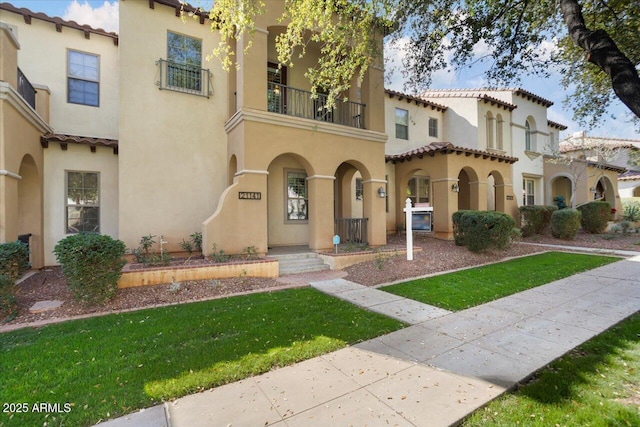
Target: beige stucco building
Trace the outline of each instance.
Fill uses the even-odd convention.
[[[65,236],[82,231],[99,232],[123,240],[129,249],[137,247],[142,236],[153,235],[166,242],[164,250],[179,251],[181,242],[195,232],[203,234],[203,250],[238,253],[252,246],[259,254],[279,246],[304,246],[315,252],[331,248],[335,233],[344,239],[376,246],[385,245],[387,234],[405,228],[404,200],[434,209],[429,227],[437,238],[452,239],[452,214],[459,209],[497,210],[518,217],[518,205],[547,203],[560,184],[547,184],[547,175],[557,178],[559,171],[544,168],[544,147],[558,141],[562,125],[546,120],[549,102],[521,89],[429,93],[415,97],[384,89],[381,57],[332,109],[326,108],[326,95],[312,96],[304,73],[320,57],[319,46],[308,45],[307,55],[288,67],[278,67],[274,39],[285,29],[279,19],[283,1],[267,1],[267,13],[258,18],[249,52],[238,56],[239,67],[228,72],[206,57],[219,42],[206,14],[195,13],[194,19],[181,20],[179,0],[124,1],[119,2],[119,35],[1,3],[0,34],[0,242],[30,235],[31,262],[34,267],[56,264],[52,248]],[[237,39],[231,48],[242,53],[249,40]]]

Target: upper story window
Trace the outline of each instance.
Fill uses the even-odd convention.
[[[66,233],[91,232],[100,232],[100,211],[99,188],[99,174],[96,172],[76,172],[68,171],[66,175],[67,180],[66,193]]]
[[[69,50],[68,55],[68,102],[71,103],[92,106],[99,106],[99,59],[98,55]]]
[[[531,126],[528,120],[526,120],[525,123],[525,150],[528,151],[532,151],[531,136]]]
[[[396,108],[395,111],[396,135],[396,138],[408,140],[408,124],[409,120],[408,111],[400,108]]]
[[[356,178],[355,185],[355,194],[356,200],[362,200],[363,198],[363,183],[362,178]]]
[[[499,113],[496,117],[496,148],[500,150],[504,150],[503,135],[503,124],[504,122],[501,115]]]
[[[494,134],[495,120],[491,112],[487,112],[486,119],[486,127],[487,143],[487,147],[489,148],[493,148],[495,147],[494,142]]]
[[[549,145],[550,145],[549,149],[551,150],[555,150],[556,148],[556,141],[555,134],[552,130],[549,134]]]
[[[203,82],[201,64],[202,66],[202,41],[198,39],[192,38],[184,35],[168,32],[167,75],[167,86],[184,89],[188,91],[201,92]]]
[[[437,138],[438,136],[438,120],[435,118],[429,118],[428,125],[428,136],[433,137]]]

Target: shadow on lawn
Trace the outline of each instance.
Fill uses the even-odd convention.
[[[586,390],[595,391],[602,400],[615,400],[624,396],[625,386],[638,383],[640,372],[637,368],[640,357],[640,314],[636,314],[580,346],[537,373],[531,381],[519,389],[518,393],[542,404],[555,406],[566,405],[578,409],[581,400],[588,398]],[[613,413],[609,413],[609,425],[628,425],[629,419],[640,421],[640,414],[635,406],[623,406]],[[618,396],[612,391],[608,397],[596,383],[619,385]],[[608,370],[604,365],[614,365]]]

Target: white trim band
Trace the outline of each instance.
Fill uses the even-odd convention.
[[[268,171],[256,170],[242,170],[235,173],[234,176],[240,176],[246,174],[266,175],[270,175]]]
[[[337,177],[333,176],[315,175],[313,176],[307,177],[306,180],[318,179],[335,180],[337,179],[335,178]]]

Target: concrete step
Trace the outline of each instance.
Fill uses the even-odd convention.
[[[313,252],[306,253],[285,254],[273,255],[268,255],[267,258],[277,259],[279,262],[279,275],[297,274],[310,272],[321,271],[329,269],[328,265],[324,264],[322,260]]]

